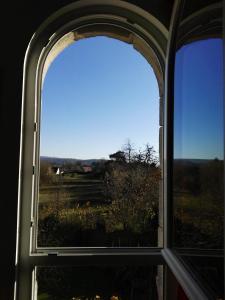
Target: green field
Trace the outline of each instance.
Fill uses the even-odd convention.
[[[128,200],[127,203],[112,201],[106,193],[105,188],[104,181],[89,174],[73,174],[64,176],[54,175],[50,183],[41,185],[39,191],[39,210],[38,217],[39,221],[38,242],[40,246],[106,246],[111,247],[152,245],[156,244],[157,236],[156,226],[151,225],[152,219],[156,223],[155,219],[157,218],[156,213],[151,207],[140,207],[135,210]]]
[[[103,185],[102,180],[98,179],[93,179],[89,176],[84,174],[85,175],[67,176],[63,176],[62,175],[60,179],[56,174],[54,180],[54,184],[42,185],[39,190],[39,205],[47,204],[52,201],[59,201],[63,202],[67,201],[67,205],[71,204],[71,206],[78,204],[83,205],[88,202],[91,202],[92,205],[104,202]]]
[[[175,206],[175,219],[176,241],[178,247],[180,246],[190,248],[203,248],[207,249],[214,248],[220,249],[223,243],[222,238],[223,234],[223,210],[221,207],[210,194],[204,194],[194,195],[189,192],[180,192],[175,194],[174,200]]]

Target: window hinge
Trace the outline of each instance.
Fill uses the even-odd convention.
[[[34,126],[34,132],[37,132],[37,123],[35,121]]]
[[[35,166],[33,166],[33,170],[32,171],[34,176],[35,169]]]

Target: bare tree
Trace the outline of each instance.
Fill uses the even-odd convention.
[[[129,138],[123,147],[123,151],[125,154],[126,160],[129,164],[131,162],[133,157],[134,157],[134,146],[131,142]]]
[[[154,149],[147,144],[144,151],[139,150],[138,152],[134,150],[129,140],[129,143],[123,147],[125,156],[128,159],[122,164],[114,160],[108,166],[105,179],[106,181],[106,187],[108,196],[111,200],[112,206],[112,222],[123,225],[124,230],[131,229],[140,232],[150,221],[157,213],[158,207],[160,171],[157,165],[157,160]]]

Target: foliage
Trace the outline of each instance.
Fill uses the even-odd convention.
[[[57,175],[52,176],[53,180],[51,185],[42,182],[39,190],[40,194],[38,230],[38,244],[41,246],[104,246],[154,246],[157,242],[158,216],[158,204],[160,171],[154,149],[148,145],[143,151],[136,151],[128,144],[123,147],[123,151],[118,151],[115,155],[111,155],[111,161],[99,161],[93,164],[93,170],[92,174],[85,174],[74,177]]]
[[[106,197],[111,198],[111,227],[113,227],[117,224],[122,224],[124,230],[132,229],[135,232],[142,232],[147,229],[147,227],[152,219],[157,216],[158,212],[159,185],[160,171],[157,165],[157,160],[153,148],[146,145],[145,151],[141,152],[142,151],[136,152],[131,146],[129,142],[124,148],[124,160],[121,160],[121,154],[118,158],[114,154],[115,161],[112,161],[108,164],[105,175],[105,179]]]
[[[40,181],[40,185],[47,184],[53,183],[52,182],[52,178],[53,180],[52,173],[52,167],[50,163],[46,162],[41,160],[40,163],[40,174],[39,172],[40,176],[39,179]]]
[[[224,221],[223,223],[224,212],[223,195],[224,191],[223,162],[222,160],[214,159],[215,160],[191,161],[175,161],[174,176],[174,192],[175,214],[175,235],[176,245],[180,247],[218,249],[223,248],[223,239]]]

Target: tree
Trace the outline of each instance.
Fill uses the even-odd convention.
[[[123,151],[127,162],[130,163],[135,156],[134,150],[133,146],[134,147],[131,142],[129,138],[123,147]]]
[[[153,146],[151,146],[147,143],[145,147],[144,154],[143,153],[144,158],[144,162],[149,165],[156,166],[158,165],[158,161],[159,162],[157,157],[156,156],[156,151],[155,151]]]
[[[135,152],[130,143],[125,147],[123,147],[123,157],[127,158],[122,164],[117,162],[121,161],[116,155],[117,159],[108,164],[105,176],[106,191],[107,195],[111,200],[112,206],[112,221],[116,224],[122,224],[124,230],[130,230],[140,232],[146,229],[153,218],[157,216],[158,210],[159,186],[160,171],[157,165],[157,160],[154,149],[147,144],[144,151]]]
[[[114,160],[118,162],[126,162],[126,159],[124,151],[116,151],[118,152],[109,155],[110,159]]]
[[[41,160],[40,163],[40,178],[39,176],[40,181],[40,185],[42,185],[52,183],[52,176],[53,178],[52,174],[53,170],[52,172],[52,165],[48,162]]]

